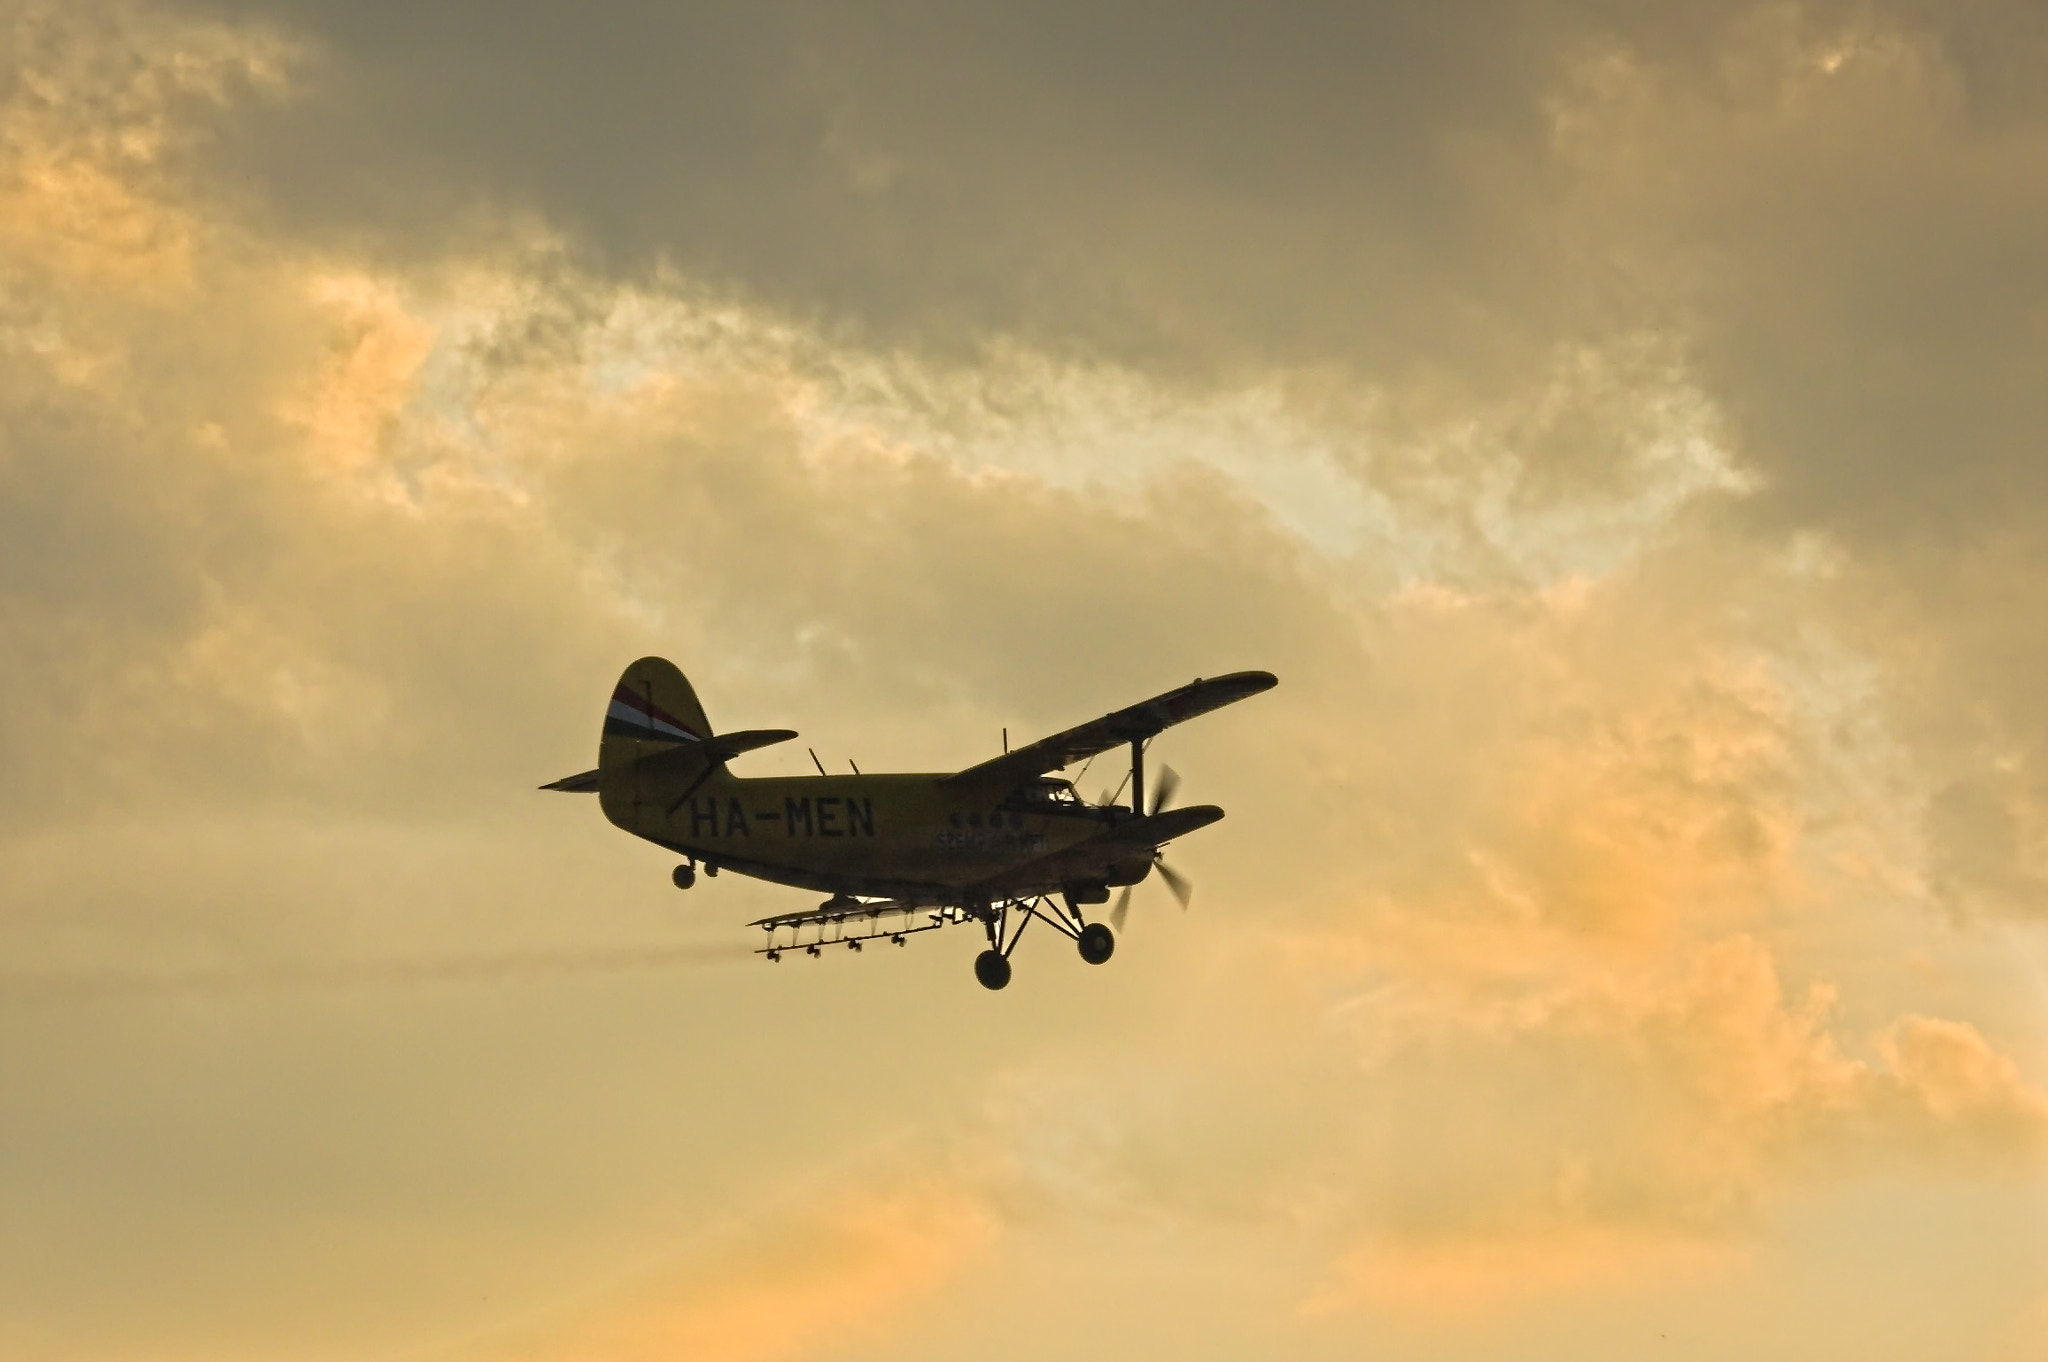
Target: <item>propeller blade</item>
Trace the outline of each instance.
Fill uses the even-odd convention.
[[[1132,885],[1125,885],[1121,891],[1111,915],[1112,926],[1119,935],[1122,933],[1131,898]]]
[[[1097,807],[1105,807],[1111,804],[1115,797],[1115,793],[1106,786],[1097,802]]]
[[[1187,909],[1193,892],[1193,884],[1166,863],[1162,858],[1154,862],[1161,878],[1179,902],[1183,910]]]
[[[1179,775],[1169,766],[1162,766],[1148,813],[1154,816],[1168,807],[1180,783]]]

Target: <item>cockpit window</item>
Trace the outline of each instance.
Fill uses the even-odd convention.
[[[1041,777],[1022,787],[1004,804],[1004,808],[1077,809],[1083,805],[1071,782],[1048,777]]]

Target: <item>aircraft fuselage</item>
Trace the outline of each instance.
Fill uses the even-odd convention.
[[[1150,869],[1150,852],[1134,855],[1129,844],[1115,846],[1115,858],[1096,862],[1073,854],[1109,828],[1134,821],[1127,808],[1020,798],[1012,791],[996,797],[945,783],[951,773],[843,775],[744,778],[717,769],[690,781],[657,779],[608,783],[601,792],[604,812],[621,829],[713,867],[729,868],[775,882],[829,892],[930,902],[959,902],[980,886],[992,892],[1044,892],[1135,883]]]

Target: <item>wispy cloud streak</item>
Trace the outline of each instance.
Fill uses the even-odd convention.
[[[447,983],[513,983],[741,962],[751,956],[748,947],[737,943],[524,951],[341,961],[301,961],[164,972],[93,970],[53,971],[0,971],[0,1006],[135,999],[163,996],[221,996],[257,993],[384,988]]]

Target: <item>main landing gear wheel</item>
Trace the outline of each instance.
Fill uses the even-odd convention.
[[[975,976],[984,987],[991,990],[1001,990],[1011,979],[1011,967],[1007,958],[993,948],[979,954],[974,963]]]
[[[679,890],[688,890],[694,885],[696,874],[694,867],[688,864],[677,865],[672,873],[672,881]]]
[[[1115,938],[1110,928],[1104,923],[1093,923],[1085,926],[1078,936],[1078,947],[1081,957],[1090,965],[1098,965],[1109,960],[1115,950]]]

